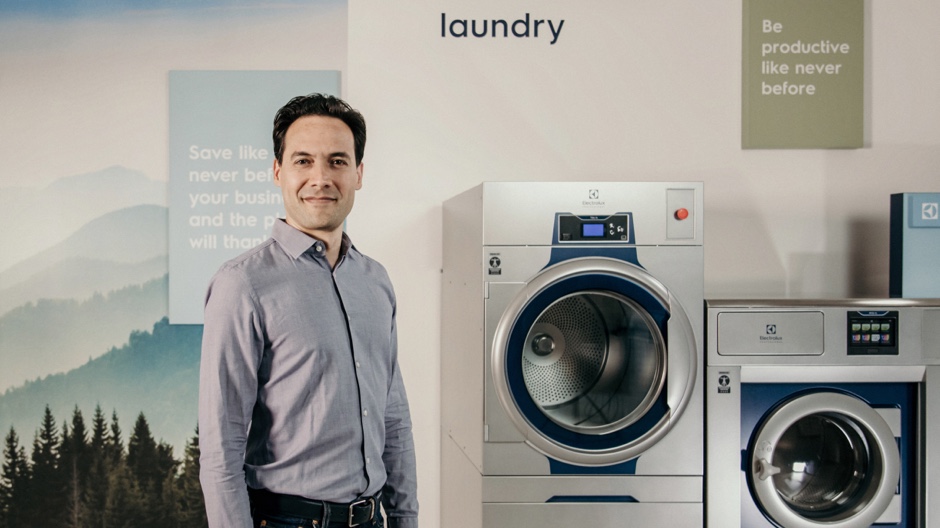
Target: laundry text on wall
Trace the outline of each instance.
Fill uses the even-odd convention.
[[[533,19],[529,13],[525,13],[524,17],[511,21],[503,19],[464,19],[458,18],[448,19],[447,13],[441,13],[441,38],[466,38],[543,38],[551,38],[550,44],[554,45],[559,39],[565,20]]]

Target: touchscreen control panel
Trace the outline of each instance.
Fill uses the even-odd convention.
[[[898,325],[898,311],[861,311],[861,312],[848,312],[847,323],[848,355],[898,355],[897,331]]]

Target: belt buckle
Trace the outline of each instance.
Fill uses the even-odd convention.
[[[369,521],[374,518],[376,503],[374,497],[369,497],[369,498],[357,500],[349,505],[348,526],[350,528],[357,526],[362,523],[354,523],[354,513],[357,506],[368,504],[371,506],[369,517]]]

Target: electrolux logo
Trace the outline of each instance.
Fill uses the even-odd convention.
[[[782,337],[777,335],[777,324],[767,324],[765,327],[765,335],[760,336],[760,341],[765,342],[776,342],[783,341]]]
[[[936,220],[940,219],[940,204],[933,202],[925,202],[921,204],[921,216],[922,220]]]
[[[583,200],[582,203],[583,206],[604,206],[605,202],[600,199],[600,194],[598,189],[589,189],[587,195],[587,200]]]

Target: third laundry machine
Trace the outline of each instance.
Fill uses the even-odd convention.
[[[926,498],[936,495],[934,478],[921,469],[937,455],[938,434],[929,432],[938,403],[936,381],[929,383],[928,368],[932,348],[940,345],[940,303],[928,300],[877,299],[829,301],[799,300],[727,300],[706,302],[707,367],[706,372],[706,515],[709,528],[859,528],[873,526],[911,527],[929,525],[924,521],[931,513]]]
[[[702,526],[703,516],[703,291],[702,184],[696,183],[581,182],[484,183],[443,203],[442,427],[442,527],[514,528],[520,526],[559,527]]]
[[[940,261],[940,193],[906,193],[892,194],[890,200],[890,226],[889,293],[891,297],[920,298],[931,298],[940,297],[940,277],[937,272]]]

